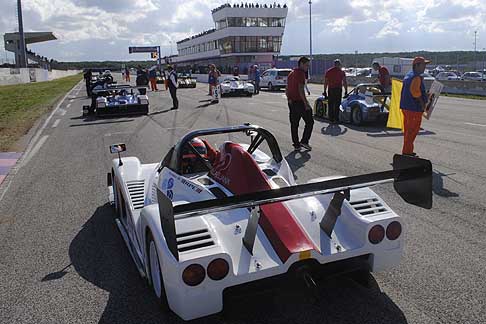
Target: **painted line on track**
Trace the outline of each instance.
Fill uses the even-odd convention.
[[[56,128],[59,124],[61,120],[59,119],[55,120],[55,121],[52,126],[52,128]]]
[[[71,107],[71,103],[68,103],[66,107],[66,108],[70,108]]]
[[[45,135],[41,137],[36,144],[22,162],[22,165],[24,165],[28,163],[32,158],[40,149],[44,143],[45,143],[49,136],[50,135]]]
[[[465,124],[467,125],[476,126],[482,127],[486,127],[486,125],[482,124],[478,124],[466,122]]]

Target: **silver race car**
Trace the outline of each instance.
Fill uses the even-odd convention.
[[[254,93],[254,85],[248,81],[242,80],[238,77],[234,76],[233,77],[227,78],[222,82],[220,86],[221,90],[221,97],[228,96],[247,96],[251,97]]]

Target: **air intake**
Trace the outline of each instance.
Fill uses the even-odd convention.
[[[145,191],[145,189],[144,180],[137,180],[135,181],[127,181],[127,186],[129,193],[130,197],[134,210],[140,209],[144,207]]]
[[[357,212],[362,216],[372,216],[379,213],[387,212],[388,210],[382,203],[378,198],[374,197],[373,198],[363,199],[358,200],[349,202],[353,209]]]
[[[205,247],[211,246],[215,244],[208,229],[199,229],[201,230],[196,230],[184,233],[180,233],[176,235],[177,247],[179,252],[184,252],[194,250]]]

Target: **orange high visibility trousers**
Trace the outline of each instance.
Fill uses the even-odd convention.
[[[404,129],[403,131],[404,135],[404,139],[402,151],[402,154],[412,154],[414,151],[414,142],[420,130],[423,112],[418,112],[402,109],[404,117]]]

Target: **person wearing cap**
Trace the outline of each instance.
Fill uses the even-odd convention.
[[[169,72],[168,77],[168,86],[171,97],[173,102],[173,107],[170,109],[174,110],[178,109],[179,102],[178,101],[177,95],[176,93],[178,84],[177,75],[174,69],[171,65],[167,65],[169,66],[167,68]]]
[[[374,61],[372,65],[373,70],[378,71],[378,80],[380,84],[382,92],[385,94],[390,94],[391,92],[391,85],[392,85],[389,71],[388,70],[385,66],[380,66],[379,62]]]
[[[428,101],[428,97],[423,80],[422,74],[424,73],[426,66],[430,61],[426,60],[422,57],[416,57],[413,61],[413,70],[406,74],[405,78],[403,80],[403,84],[400,101],[400,107],[403,113],[404,119],[404,130],[403,128],[404,138],[402,153],[404,155],[415,156],[414,149],[414,142],[419,132],[423,113],[424,112]]]
[[[299,151],[302,147],[309,151],[313,148],[309,144],[314,122],[312,113],[312,109],[306,97],[304,90],[305,82],[306,78],[305,74],[309,67],[310,60],[306,57],[301,57],[298,62],[298,67],[293,69],[291,73],[288,76],[287,81],[286,94],[288,102],[290,123],[291,129],[291,134],[294,150]],[[298,131],[300,119],[304,119],[305,125],[302,140],[299,141],[299,136]]]
[[[328,98],[329,119],[331,123],[337,123],[339,120],[339,108],[341,104],[342,96],[342,89],[344,88],[347,93],[347,82],[345,74],[342,70],[342,65],[340,60],[336,59],[334,62],[334,66],[326,71],[324,79],[324,91],[323,95]]]

